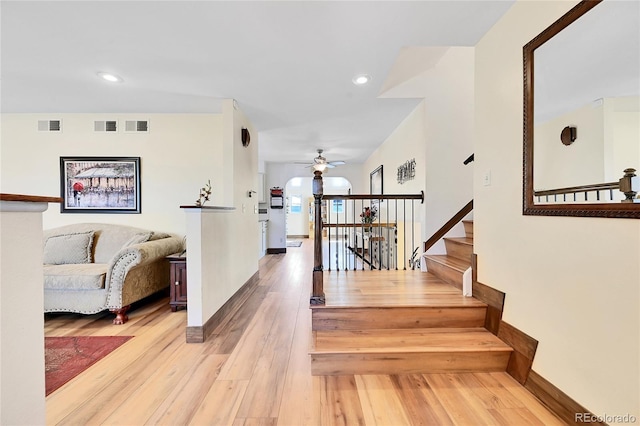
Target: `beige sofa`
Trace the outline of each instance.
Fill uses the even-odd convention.
[[[132,303],[140,300],[169,286],[169,266],[164,256],[183,251],[183,238],[171,235],[122,225],[88,223],[69,225],[44,231],[43,251],[44,271],[44,312],[68,312],[91,314],[106,310],[117,314],[113,324],[124,324],[128,319],[126,313]]]

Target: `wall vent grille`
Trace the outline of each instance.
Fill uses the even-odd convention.
[[[125,123],[125,132],[148,132],[149,130],[149,124],[148,120],[126,120]]]
[[[97,132],[116,132],[117,130],[117,121],[113,121],[109,120],[110,121],[94,121],[94,131]]]
[[[38,131],[47,132],[61,132],[62,130],[62,124],[61,120],[38,120]]]

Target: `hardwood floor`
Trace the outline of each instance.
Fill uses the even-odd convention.
[[[47,424],[80,425],[245,425],[388,425],[429,424],[445,425],[516,424],[564,424],[523,387],[505,373],[312,376],[309,353],[312,333],[309,304],[312,264],[312,240],[306,240],[301,248],[288,248],[286,255],[268,255],[260,261],[260,284],[242,308],[227,317],[204,344],[185,344],[186,311],[170,312],[168,297],[132,310],[128,324],[113,327],[110,315],[48,315],[45,324],[45,336],[82,335],[131,335],[135,337],[46,398]],[[339,282],[333,292],[339,301],[348,290]],[[359,286],[365,286],[366,275],[359,273]],[[449,291],[440,285],[440,293]]]

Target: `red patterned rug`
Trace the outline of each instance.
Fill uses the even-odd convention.
[[[46,394],[47,396],[127,341],[134,336],[79,336],[77,337],[45,337],[45,372]]]

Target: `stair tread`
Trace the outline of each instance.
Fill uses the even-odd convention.
[[[425,258],[441,264],[451,268],[460,272],[465,272],[471,265],[471,261],[467,261],[454,257],[446,255],[425,255]]]
[[[315,337],[315,348],[309,353],[314,354],[349,353],[434,353],[465,352],[511,352],[513,349],[484,328],[443,328],[441,329],[398,329],[317,331]]]
[[[446,240],[459,244],[473,246],[474,241],[473,238],[463,237],[445,237],[444,240]]]

